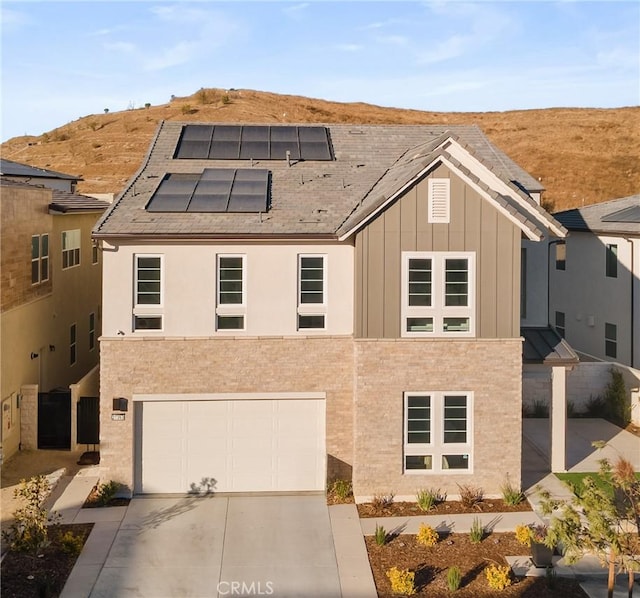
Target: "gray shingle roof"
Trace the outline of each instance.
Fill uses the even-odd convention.
[[[373,211],[434,159],[437,146],[448,137],[453,137],[513,189],[519,200],[496,195],[495,199],[533,228],[536,224],[527,220],[526,212],[518,202],[535,204],[522,189],[532,192],[542,191],[541,184],[491,144],[477,126],[328,125],[335,160],[329,161],[293,161],[289,167],[285,160],[254,160],[252,164],[244,160],[178,160],[172,158],[184,123],[162,122],[140,169],[129,182],[125,190],[98,222],[94,230],[96,236],[158,235],[163,236],[185,235],[206,237],[219,236],[317,236],[335,237]],[[262,214],[213,213],[151,213],[144,209],[165,173],[200,173],[206,168],[247,168],[247,166],[271,170],[271,210]]]
[[[53,189],[53,200],[49,207],[51,211],[64,213],[93,212],[102,212],[108,208],[110,203],[80,194],[75,194]]]
[[[16,176],[34,178],[53,178],[78,181],[83,179],[77,176],[61,173],[16,162],[2,158],[0,161],[0,174],[8,176]]]
[[[53,212],[62,213],[95,212],[102,212],[109,207],[109,203],[107,202],[83,195],[71,193],[38,185],[35,185],[20,181],[16,181],[0,175],[0,186],[14,187],[26,189],[35,189],[48,191],[51,195],[51,203],[49,203],[49,209]]]
[[[640,235],[640,194],[630,196],[557,213],[553,216],[569,230],[582,231],[588,231],[607,234],[623,234]]]

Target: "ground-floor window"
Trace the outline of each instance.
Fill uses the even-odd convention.
[[[405,473],[421,473],[472,472],[472,419],[473,411],[472,392],[406,392],[404,396],[404,459],[403,468]]]

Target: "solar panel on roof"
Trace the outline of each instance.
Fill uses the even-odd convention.
[[[300,159],[300,154],[298,140],[298,134],[297,127],[289,126],[278,126],[276,127],[271,127],[271,159],[286,159],[288,150],[290,159],[296,160]]]
[[[192,212],[223,212],[227,211],[229,197],[235,173],[235,169],[206,169],[200,178],[187,211]]]
[[[282,160],[287,158],[287,153],[292,160],[331,160],[332,158],[327,128],[319,126],[306,126],[300,127],[288,126],[248,125],[184,125],[174,156],[179,159],[203,159]]]
[[[300,152],[302,160],[331,160],[331,155],[326,128],[322,127],[299,127]]]
[[[238,159],[240,151],[240,144],[241,126],[218,125],[214,128],[209,156],[210,159]]]
[[[209,155],[209,151],[210,141],[182,141],[180,144],[177,156],[178,159],[207,159]]]
[[[183,129],[182,136],[182,140],[193,141],[210,141],[212,136],[213,130],[213,126],[209,125],[186,125]]]
[[[269,171],[262,169],[239,169],[222,168],[218,169],[205,169],[202,174],[192,174],[174,173],[166,175],[145,208],[151,212],[196,212],[200,213],[223,212],[264,212],[268,210],[269,198]]]
[[[182,212],[186,211],[192,195],[198,181],[199,175],[189,174],[167,174],[163,180],[147,205],[146,210],[152,212]]]
[[[205,159],[208,157],[212,134],[213,130],[213,126],[194,125],[188,125],[183,128],[175,155],[176,159]]]
[[[231,191],[229,205],[227,211],[232,212],[266,212],[268,207],[268,170],[263,170],[239,169],[236,174],[233,186]]]

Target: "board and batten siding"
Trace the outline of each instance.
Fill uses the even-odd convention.
[[[476,253],[476,338],[514,338],[520,336],[520,264],[521,230],[447,167],[440,165],[357,233],[355,247],[355,338],[399,338],[401,334],[401,254],[406,251],[472,251]],[[450,224],[430,224],[427,219],[429,178],[450,178]]]

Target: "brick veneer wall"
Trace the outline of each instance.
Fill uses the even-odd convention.
[[[7,310],[47,295],[52,291],[52,258],[51,237],[53,218],[48,212],[48,205],[52,199],[51,189],[31,188],[22,186],[18,187],[2,185],[2,210],[0,218],[2,233],[0,243],[1,266],[0,271],[0,303],[2,311]],[[49,233],[49,266],[50,276],[48,281],[40,284],[31,285],[31,235]]]
[[[328,466],[328,478],[350,478],[353,447],[352,413],[353,363],[353,339],[345,337],[306,338],[245,338],[153,339],[147,338],[101,339],[101,477],[106,480],[113,479],[133,489],[133,407],[132,403],[124,422],[111,420],[113,397],[125,397],[131,400],[134,394],[170,393],[315,392],[326,392],[326,414]]]
[[[511,483],[519,487],[521,474],[521,340],[437,340],[421,341],[401,339],[397,340],[356,340],[356,386],[354,467],[353,483],[356,500],[364,500],[376,494],[391,493],[414,501],[417,488],[438,487],[451,497],[460,493],[456,484],[470,484],[481,487],[487,495],[500,495],[500,487],[508,472]],[[403,394],[407,391],[473,391],[473,474],[403,474]]]
[[[38,419],[37,421],[38,401],[38,385],[25,385],[21,387],[20,416],[21,435],[20,438],[21,449],[34,450],[38,448],[37,433]]]
[[[355,340],[350,337],[327,338],[251,338],[153,339],[147,338],[101,339],[101,477],[118,481],[133,489],[134,448],[133,443],[133,405],[124,421],[111,421],[112,397],[132,398],[134,394],[176,393],[326,392],[328,478],[352,478],[357,499],[362,500],[377,493],[390,492],[413,499],[419,487],[438,487],[452,496],[459,492],[456,483],[468,483],[482,487],[487,494],[499,494],[507,472],[513,485],[520,485],[521,443],[521,340]],[[403,395],[404,391],[474,391],[473,475],[406,475],[402,473],[403,417]]]

